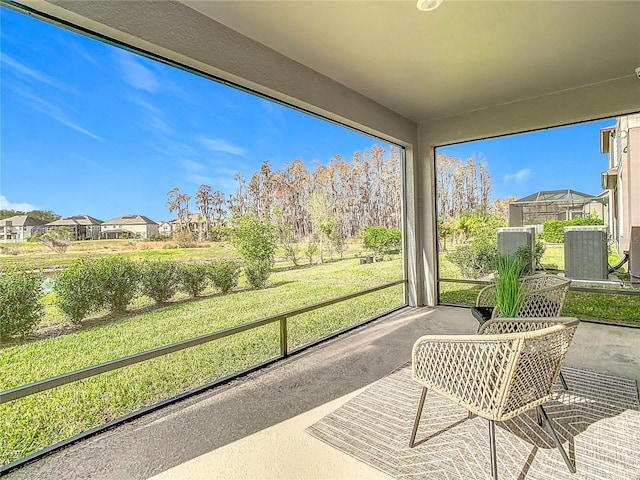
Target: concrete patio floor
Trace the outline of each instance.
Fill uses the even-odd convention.
[[[8,480],[29,479],[155,479],[160,480],[205,479],[385,479],[391,478],[305,434],[304,429],[356,395],[363,389],[410,359],[411,348],[415,339],[424,334],[437,333],[459,334],[475,332],[477,326],[468,309],[451,307],[406,308],[350,333],[218,388],[190,398],[68,447],[7,474]],[[584,322],[579,327],[566,362],[569,366],[633,378],[640,382],[640,329],[595,324]]]

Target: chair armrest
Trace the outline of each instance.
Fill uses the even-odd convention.
[[[478,294],[476,301],[476,306],[495,306],[495,285],[488,285],[481,290]]]

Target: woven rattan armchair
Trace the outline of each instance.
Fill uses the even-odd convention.
[[[564,450],[542,405],[551,398],[554,385],[578,324],[577,318],[503,318],[493,319],[482,325],[479,334],[473,335],[423,336],[415,342],[412,354],[413,379],[423,386],[421,397],[409,444],[413,448],[427,391],[431,389],[457,403],[472,413],[489,421],[489,440],[492,478],[497,480],[495,436],[494,422],[509,420],[530,409],[537,408],[538,422],[541,426],[545,423],[548,431],[570,471],[575,474],[575,469]]]
[[[540,274],[522,277],[520,281],[524,289],[521,306],[516,317],[557,317],[561,314],[571,282],[571,280],[566,278],[548,274]],[[496,306],[495,295],[495,285],[489,285],[481,290],[478,295],[476,301],[476,307],[493,307],[491,318],[495,318],[499,316],[499,311]]]

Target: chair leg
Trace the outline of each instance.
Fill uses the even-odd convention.
[[[536,416],[537,424],[541,427],[543,427],[543,423],[544,424],[542,416],[539,409],[536,409]]]
[[[491,476],[492,480],[498,480],[497,469],[496,449],[495,438],[495,426],[493,420],[489,420],[489,430],[490,452],[491,472]]]
[[[425,400],[427,392],[427,387],[423,387],[419,404],[410,440],[409,444],[410,448],[413,448],[415,444],[415,439],[417,431]]]
[[[560,371],[559,378],[562,384],[563,388],[565,391],[569,390],[565,379],[562,373]]]
[[[571,462],[562,446],[546,412],[542,406],[537,406],[546,424],[548,433],[550,434],[553,440],[555,445],[560,452],[562,457],[568,468],[571,473],[576,473],[576,470],[574,466]]]

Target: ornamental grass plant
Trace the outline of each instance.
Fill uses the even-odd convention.
[[[518,256],[496,256],[496,273],[494,278],[496,306],[497,306],[501,317],[516,317],[522,303],[522,299],[524,291],[523,284],[519,281],[525,270],[525,266]]]

